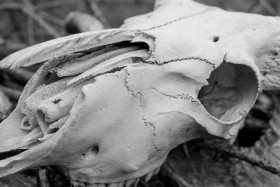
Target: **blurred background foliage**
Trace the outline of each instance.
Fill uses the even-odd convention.
[[[107,28],[116,28],[120,26],[126,18],[152,11],[154,4],[154,0],[51,0],[47,1],[43,0],[0,0],[0,59],[16,51],[29,46],[52,39],[63,36],[68,35],[65,28],[66,18],[69,13],[74,11],[78,11],[89,14],[95,17]],[[169,157],[168,161],[162,168],[159,174],[148,183],[140,181],[139,186],[146,187],[175,187],[180,186],[184,187],[201,186],[225,187],[232,186],[265,186],[270,187],[275,186],[280,186],[279,177],[243,162],[215,152],[198,148],[189,143],[187,148],[185,144],[177,148]],[[268,123],[272,115],[273,107],[272,95],[276,93],[265,92],[261,94],[256,104],[246,120],[245,126],[241,131],[236,143],[238,146],[245,147],[253,146],[256,141],[260,138],[269,127]],[[4,119],[15,106],[21,91],[28,80],[33,74],[33,70],[19,70],[15,71],[5,70],[0,70],[0,121]],[[270,16],[276,16],[280,15],[280,0],[196,0],[201,3],[222,8],[231,11],[237,11],[255,13]],[[37,186],[38,174],[38,170],[32,169],[27,171],[16,174],[0,179],[0,187],[33,187]],[[49,176],[52,186],[70,186],[64,175],[53,167],[48,167]]]
[[[53,0],[49,1],[39,0],[0,0],[0,45],[4,45],[8,43],[15,47],[19,48],[52,39],[59,36],[63,36],[67,34],[64,28],[65,18],[70,11],[79,11],[92,14],[91,8],[85,1],[67,0]],[[124,19],[136,15],[142,14],[151,11],[154,5],[154,0],[94,0],[107,22],[109,27],[112,28],[118,27],[122,24]],[[234,11],[249,12],[273,16],[277,16],[280,12],[280,5],[279,0],[196,0],[199,2],[210,5],[220,7],[227,10]]]

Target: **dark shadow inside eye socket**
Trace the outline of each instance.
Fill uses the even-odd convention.
[[[255,74],[252,69],[248,66],[223,62],[219,67],[212,72],[209,79],[207,80],[209,84],[202,87],[199,93],[198,97],[201,102],[207,111],[213,116],[218,119],[222,121],[230,121],[240,117],[241,116],[246,114],[251,108],[255,100],[258,90],[258,81]]]

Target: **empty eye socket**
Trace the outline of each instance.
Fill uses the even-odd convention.
[[[207,111],[213,116],[223,121],[230,121],[240,117],[239,116],[245,115],[251,108],[255,100],[258,90],[258,81],[254,72],[250,67],[243,65],[224,62],[217,69],[212,72],[209,79],[207,80],[209,84],[202,87],[199,93],[198,97],[201,102]]]

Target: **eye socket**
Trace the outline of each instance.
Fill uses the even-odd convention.
[[[207,80],[209,84],[202,87],[199,93],[198,97],[201,102],[210,115],[218,119],[225,122],[234,120],[246,114],[251,108],[256,98],[258,91],[258,81],[256,76],[252,69],[248,66],[223,62],[219,67],[212,72],[209,79]]]

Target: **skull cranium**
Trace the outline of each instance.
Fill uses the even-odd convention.
[[[136,184],[140,176],[149,178],[156,173],[171,149],[184,142],[197,138],[214,136],[228,139],[236,136],[247,113],[255,102],[262,81],[262,86],[267,89],[278,87],[278,78],[276,74],[277,52],[279,43],[277,43],[279,19],[248,14],[228,12],[216,8],[204,6],[193,2],[176,0],[157,3],[154,12],[127,20],[123,28],[78,34],[42,43],[15,53],[2,61],[0,66],[15,68],[44,63],[25,87],[16,109],[0,126],[0,153],[18,149],[23,151],[12,157],[0,161],[0,177],[31,167],[46,165],[58,165],[66,167],[74,184],[96,185],[105,183],[113,186],[124,185],[128,186]]]

